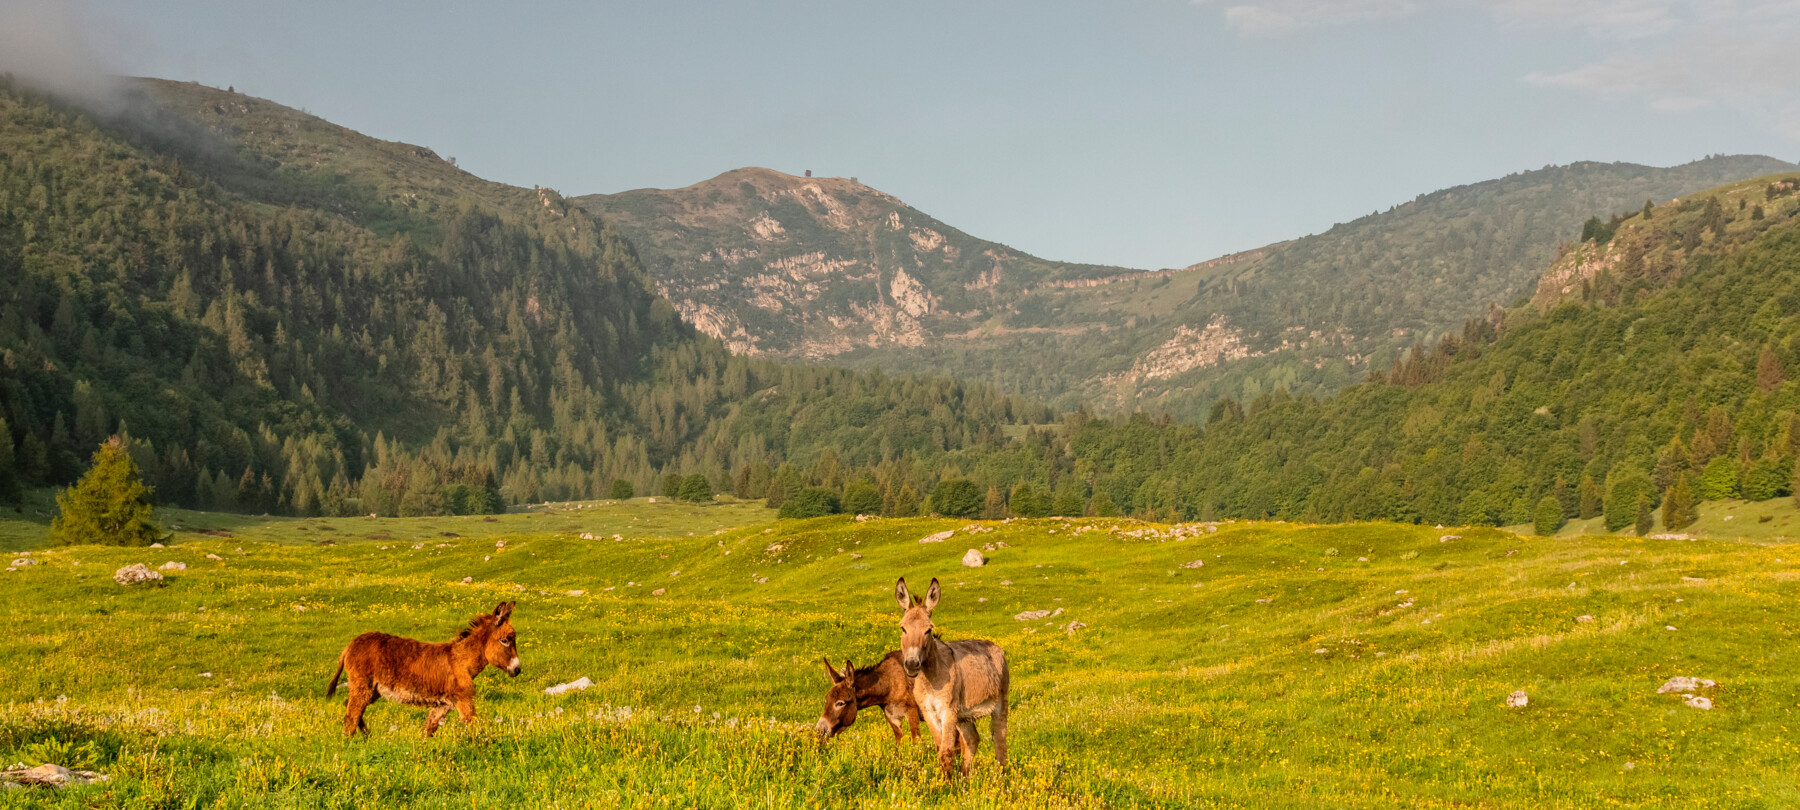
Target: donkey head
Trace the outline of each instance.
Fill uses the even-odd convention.
[[[485,622],[489,627],[482,649],[482,657],[485,664],[502,669],[515,678],[523,670],[516,648],[516,632],[510,623],[510,618],[516,602],[501,602],[493,611],[491,621]],[[488,618],[479,616],[478,621]]]
[[[827,694],[824,709],[816,726],[820,741],[827,740],[855,723],[858,707],[858,699],[855,686],[855,672],[851,661],[846,659],[842,672],[834,669],[829,659],[822,659],[833,683]]]
[[[902,639],[901,648],[903,668],[908,676],[917,676],[929,660],[933,652],[932,638],[934,626],[930,616],[942,595],[938,579],[933,578],[923,602],[919,602],[909,592],[905,581],[902,577],[896,584],[895,596],[903,612],[901,623]]]

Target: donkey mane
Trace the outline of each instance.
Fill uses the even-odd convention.
[[[470,620],[467,627],[459,632],[458,639],[466,638],[474,633],[491,628],[494,624],[495,616],[489,612],[477,615]]]

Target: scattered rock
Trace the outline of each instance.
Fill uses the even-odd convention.
[[[1184,569],[1192,569],[1199,568],[1204,566],[1204,560],[1196,559],[1182,564],[1180,567]]]
[[[587,592],[584,590],[567,590],[567,595],[571,597],[580,597],[585,596]]]
[[[954,535],[954,530],[947,530],[929,535],[920,539],[919,543],[937,543],[946,541]]]
[[[1673,533],[1659,533],[1650,535],[1647,539],[1660,540],[1693,540],[1692,536],[1687,534]]]
[[[1072,635],[1078,630],[1088,627],[1087,624],[1077,621],[1072,621],[1065,626],[1064,629],[1067,634]]]
[[[657,596],[663,596],[666,592],[666,588],[657,588],[652,591],[650,595]]]
[[[867,522],[870,518],[870,516],[865,514],[859,514],[855,516],[855,521],[860,523]]]
[[[1358,557],[1356,562],[1361,562],[1365,563],[1369,561],[1369,557],[1363,556],[1365,557]]]
[[[1709,710],[1714,707],[1712,700],[1706,697],[1697,695],[1688,695],[1683,702],[1690,707],[1703,710]]]
[[[218,561],[222,560],[224,558],[214,553],[209,552],[205,555],[207,559]]]
[[[113,578],[118,584],[126,586],[147,582],[162,582],[163,575],[150,569],[145,564],[139,563],[123,567],[116,570]]]
[[[158,543],[154,543],[149,546],[149,548],[165,548],[165,544],[159,542]]]
[[[981,567],[985,564],[986,560],[982,552],[977,549],[969,549],[962,558],[961,562],[964,567]]]
[[[571,682],[555,685],[544,689],[543,693],[547,695],[559,695],[571,691],[579,691],[584,690],[592,686],[593,682],[587,677],[583,676]]]
[[[1052,615],[1052,612],[1048,610],[1036,610],[1032,611],[1025,611],[1014,615],[1013,618],[1019,621],[1031,621],[1043,619]]]
[[[73,770],[59,765],[46,763],[32,768],[17,768],[0,771],[0,782],[9,785],[35,785],[59,788],[71,785],[82,785],[110,781],[110,777],[93,771]]]
[[[1683,576],[1681,579],[1685,582],[1702,582],[1706,581],[1704,578],[1687,576]]]
[[[1517,690],[1508,695],[1506,701],[1506,705],[1510,708],[1524,708],[1528,705],[1529,699],[1527,693],[1522,690]]]
[[[28,557],[22,557],[12,561],[11,565],[14,567],[21,568],[27,567],[39,564],[37,561]]]
[[[1314,654],[1328,654],[1329,650],[1325,648],[1318,648],[1313,651]]]
[[[1674,692],[1690,692],[1697,689],[1710,688],[1716,686],[1716,682],[1710,679],[1696,678],[1685,676],[1678,676],[1668,679],[1658,690],[1659,694]]]
[[[1585,615],[1577,616],[1575,620],[1579,623],[1592,623],[1596,621],[1595,616],[1583,614]]]
[[[461,581],[462,583],[466,584],[470,584],[474,581],[472,576],[465,576]]]
[[[1013,583],[1009,580],[1002,580],[999,584],[1002,586],[1011,586]]]
[[[1666,625],[1665,630],[1673,632],[1678,630],[1675,626]]]
[[[1447,534],[1440,537],[1440,543],[1455,540],[1462,539],[1461,535]]]
[[[161,571],[178,571],[187,570],[187,563],[177,561],[169,561],[158,567]]]
[[[496,541],[495,545],[496,549],[504,549],[507,545],[504,540],[499,540],[501,541]]]

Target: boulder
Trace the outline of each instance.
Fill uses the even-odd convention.
[[[657,588],[652,591],[650,595],[657,596],[661,596],[666,593],[666,589],[662,588]]]
[[[1506,705],[1510,708],[1523,708],[1527,707],[1529,700],[1527,693],[1522,690],[1517,690],[1508,695],[1506,701]]]
[[[163,575],[148,568],[145,564],[139,563],[123,567],[116,570],[113,578],[118,584],[126,586],[149,582],[160,583],[163,579]]]
[[[1186,569],[1192,569],[1199,568],[1204,566],[1204,560],[1197,559],[1188,562],[1181,565],[1181,568]]]
[[[954,535],[954,530],[947,530],[928,535],[920,539],[919,543],[937,543],[946,541]]]
[[[1674,692],[1691,692],[1697,689],[1711,688],[1716,686],[1716,682],[1710,679],[1697,678],[1685,676],[1675,676],[1666,681],[1658,690],[1659,694]]]
[[[182,571],[187,569],[187,564],[179,561],[169,561],[161,565],[158,570],[165,571]]]
[[[1687,706],[1698,709],[1705,710],[1710,710],[1713,706],[1712,700],[1704,696],[1694,695],[1687,695],[1684,701]]]
[[[56,764],[43,764],[32,768],[19,768],[0,771],[0,783],[8,786],[21,785],[35,785],[59,788],[71,785],[82,785],[110,781],[110,776],[90,771],[72,770]]]
[[[1078,630],[1088,627],[1087,624],[1077,621],[1071,621],[1064,629],[1067,634],[1072,635]]]
[[[37,561],[28,557],[22,557],[12,561],[11,565],[14,567],[21,568],[27,567],[39,564]]]
[[[982,552],[977,549],[969,549],[962,558],[961,562],[964,567],[981,567],[985,564],[986,560]]]
[[[583,676],[571,682],[555,685],[547,688],[543,690],[545,695],[559,695],[571,691],[579,691],[584,690],[592,686],[593,682],[587,677]]]

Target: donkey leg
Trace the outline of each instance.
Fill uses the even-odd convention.
[[[1008,750],[1007,743],[1008,710],[1004,699],[1002,699],[991,716],[991,729],[994,740],[996,764],[1003,768],[1007,765]]]
[[[959,734],[954,715],[946,713],[942,716],[935,714],[926,721],[933,736],[937,751],[938,764],[943,775],[946,779],[953,777],[956,753],[959,743]]]
[[[958,722],[958,730],[962,759],[962,772],[965,777],[970,774],[979,746],[980,736],[974,720],[970,719],[963,719]]]
[[[360,730],[366,735],[368,731],[364,718],[364,712],[373,699],[373,691],[370,685],[360,679],[351,681],[344,722],[344,729],[346,736],[353,736]]]
[[[897,744],[902,743],[904,736],[904,731],[903,726],[904,714],[899,714],[894,710],[888,707],[883,707],[883,715],[895,737]]]
[[[424,738],[430,738],[436,733],[442,720],[452,709],[451,705],[445,704],[434,707],[429,711],[423,732]]]
[[[473,706],[472,697],[460,697],[456,699],[455,707],[458,711],[461,722],[466,725],[473,723],[477,717]]]

